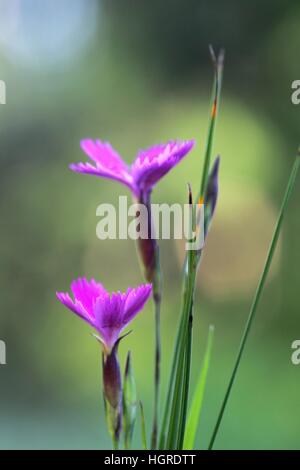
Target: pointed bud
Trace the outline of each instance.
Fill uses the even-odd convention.
[[[103,387],[106,409],[106,417],[109,430],[116,445],[118,443],[121,429],[122,405],[122,388],[120,368],[117,353],[118,342],[109,354],[103,354]]]
[[[124,432],[125,448],[128,449],[130,448],[134,427],[136,419],[137,407],[137,398],[136,387],[132,365],[130,352],[128,352],[126,363],[124,380],[123,403],[123,416],[124,420],[123,422]]]
[[[218,156],[215,160],[211,171],[209,175],[208,180],[206,191],[204,199],[205,209],[205,234],[208,230],[215,211],[218,195],[218,185],[219,171],[220,157]]]

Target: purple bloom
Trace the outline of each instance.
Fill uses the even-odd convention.
[[[76,172],[91,174],[119,181],[128,187],[139,200],[141,198],[141,194],[150,192],[155,184],[176,165],[180,162],[183,157],[191,150],[194,145],[194,140],[180,141],[171,141],[166,144],[157,145],[144,150],[139,151],[136,158],[131,166],[126,165],[117,152],[113,149],[109,143],[98,140],[84,139],[81,143],[81,148],[95,164],[85,163],[71,164],[70,169]]]
[[[70,169],[76,172],[90,174],[119,181],[129,188],[139,203],[147,206],[148,212],[148,216],[147,225],[149,234],[152,221],[150,198],[153,186],[166,174],[175,166],[179,163],[184,156],[194,147],[194,140],[178,141],[171,141],[166,144],[157,145],[144,150],[139,151],[136,158],[131,166],[126,165],[117,152],[112,148],[110,144],[99,140],[94,141],[90,139],[81,140],[81,148],[95,164],[87,163],[70,164]],[[157,244],[155,238],[148,237],[147,239],[139,239],[138,244],[141,257],[145,270],[144,274],[147,282],[154,282],[154,277],[156,260],[154,255],[157,251]]]
[[[103,344],[105,353],[110,353],[118,341],[119,336],[121,332],[130,322],[144,306],[152,291],[152,284],[141,285],[136,288],[130,288],[124,293],[118,292],[109,294],[102,285],[93,279],[89,281],[84,278],[80,278],[73,281],[71,285],[71,289],[74,299],[74,301],[68,293],[57,292],[57,298],[67,307],[96,329],[100,336],[99,339]]]

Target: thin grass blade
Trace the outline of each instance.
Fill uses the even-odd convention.
[[[168,392],[169,399],[166,406],[163,421],[160,443],[160,448],[175,449],[181,449],[183,444],[189,388],[189,374],[191,358],[191,344],[192,338],[191,321],[193,313],[192,310],[195,287],[195,281],[199,259],[194,252],[190,251],[185,262],[183,307],[182,309],[179,335],[177,337],[177,359],[174,354],[172,370],[173,372]],[[196,205],[205,193],[207,184],[215,126],[220,94],[222,77],[224,54],[222,50],[217,58],[212,48],[210,50],[215,72],[215,76],[212,97],[212,109],[210,119],[200,191],[196,201]]]
[[[147,440],[145,423],[145,419],[143,405],[141,401],[139,403],[140,414],[140,418],[141,434],[142,446],[144,450],[147,450]]]
[[[171,368],[169,380],[166,399],[164,409],[163,417],[159,441],[159,449],[161,450],[165,449],[165,443],[167,428],[168,421],[170,413],[171,401],[174,386],[175,374],[176,369],[178,360],[179,352],[179,345],[181,340],[182,328],[182,319],[181,317],[177,332]]]
[[[216,120],[218,112],[222,81],[224,60],[224,50],[221,50],[217,58],[212,47],[209,48],[214,68],[215,74],[212,95],[211,113],[210,118],[204,160],[200,189],[197,199],[197,201],[202,200],[205,193],[208,176],[210,165],[213,141],[215,128],[216,124]]]
[[[298,149],[298,154],[295,160],[289,179],[275,228],[269,250],[264,267],[253,301],[245,328],[241,341],[235,363],[227,389],[225,395],[209,445],[208,450],[213,448],[226,407],[235,379],[243,353],[248,336],[256,313],[269,271],[277,244],[286,209],[295,184],[296,178],[300,163],[300,152]]]
[[[214,331],[214,326],[210,325],[208,334],[208,338],[205,352],[203,365],[201,369],[199,377],[194,394],[188,417],[185,434],[184,441],[183,450],[193,450],[194,448],[196,435],[199,424],[201,411],[203,402],[204,394],[206,386],[207,378],[210,362],[213,343]]]

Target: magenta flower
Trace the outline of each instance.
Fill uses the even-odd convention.
[[[105,403],[105,407],[110,430],[114,443],[118,443],[122,426],[122,398],[123,394],[120,367],[117,352],[121,332],[130,322],[144,306],[150,295],[152,290],[152,284],[141,285],[136,288],[129,288],[125,294],[120,292],[109,294],[102,285],[93,279],[89,281],[84,278],[80,278],[71,282],[71,289],[74,299],[67,293],[59,292],[56,293],[57,297],[63,304],[97,330],[99,337],[97,337],[103,346],[103,388]]]
[[[58,292],[56,294],[58,299],[67,307],[93,327],[99,334],[99,339],[103,345],[105,353],[109,354],[116,344],[122,331],[131,321],[144,306],[152,292],[152,284],[141,285],[136,288],[130,288],[124,293],[118,292],[109,294],[102,285],[93,279],[89,281],[84,278],[80,278],[73,281],[71,285],[71,289],[74,299],[74,301],[68,293]]]
[[[85,163],[71,164],[70,169],[76,172],[90,174],[119,181],[128,187],[137,198],[141,200],[141,195],[149,193],[157,182],[176,165],[180,162],[183,157],[194,147],[194,140],[180,141],[171,141],[166,144],[157,145],[144,150],[139,151],[136,158],[131,166],[126,165],[118,153],[112,147],[109,143],[98,140],[85,139],[81,141],[81,148],[94,163]]]
[[[81,141],[81,148],[95,164],[87,163],[70,164],[70,169],[76,172],[85,174],[90,174],[119,181],[130,189],[138,203],[146,205],[149,215],[147,222],[148,232],[150,235],[151,219],[151,192],[154,185],[175,166],[179,163],[186,154],[194,147],[194,140],[178,141],[171,141],[166,144],[157,145],[144,150],[139,151],[136,158],[130,167],[127,165],[109,143],[98,140],[85,139]],[[155,263],[156,265],[155,255],[157,248],[156,240],[149,235],[148,238],[143,240],[139,239],[138,244],[140,254],[144,268],[144,274],[147,282],[154,283]]]

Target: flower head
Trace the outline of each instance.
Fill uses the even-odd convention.
[[[81,148],[93,162],[95,164],[87,163],[70,164],[70,169],[76,172],[85,173],[116,180],[128,187],[139,200],[142,193],[151,191],[154,185],[179,162],[191,150],[194,145],[194,140],[180,141],[171,141],[167,143],[151,147],[146,150],[141,150],[134,161],[131,166],[126,165],[117,152],[113,149],[109,143],[98,140],[84,139],[81,143]]]
[[[130,322],[144,306],[150,295],[152,290],[152,284],[141,285],[135,288],[129,288],[125,293],[115,292],[111,294],[106,291],[104,287],[93,279],[89,281],[83,277],[73,281],[71,285],[71,289],[74,299],[74,301],[68,293],[57,292],[57,298],[67,307],[97,330],[100,336],[99,339],[103,344],[105,352],[110,352],[118,341],[120,333]]]

